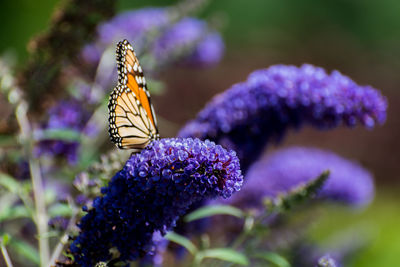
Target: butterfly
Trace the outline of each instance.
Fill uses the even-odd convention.
[[[118,74],[118,83],[111,93],[108,106],[109,112],[109,133],[111,140],[119,149],[133,149],[133,152],[139,152],[148,145],[151,141],[159,139],[156,117],[146,85],[146,81],[141,67],[134,51],[131,45],[126,39],[118,43],[116,51]]]

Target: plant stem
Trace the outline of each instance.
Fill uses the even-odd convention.
[[[193,261],[191,266],[194,267],[200,267],[201,265],[201,261],[202,263],[203,256],[200,250],[198,253],[197,251],[195,255],[194,256]]]
[[[16,86],[13,76],[11,74],[9,68],[1,69],[1,63],[0,66],[0,72],[4,82],[5,79],[9,82],[1,88],[0,88],[8,97],[9,102],[15,107],[15,114],[20,130],[19,141],[23,148],[24,152],[28,159],[35,205],[35,214],[32,214],[32,218],[36,225],[38,238],[40,259],[40,266],[46,266],[49,259],[49,244],[46,235],[48,231],[48,221],[44,196],[43,181],[42,179],[40,165],[38,159],[33,155],[34,141],[31,124],[30,123],[27,115],[28,109],[28,105],[24,98],[20,88]],[[21,198],[27,207],[31,207],[29,206],[26,198]]]
[[[248,239],[250,237],[254,235],[253,231],[254,231],[256,225],[261,224],[264,219],[268,217],[271,213],[269,212],[265,212],[265,213],[259,216],[260,217],[255,217],[251,215],[246,216],[245,223],[244,221],[243,229],[236,239],[234,241],[230,247],[235,250],[241,247]],[[233,266],[233,263],[228,263],[222,266],[229,267]]]
[[[59,257],[63,250],[65,244],[68,240],[69,233],[72,227],[75,225],[76,221],[76,217],[79,211],[79,209],[73,206],[73,208],[72,215],[64,234],[63,235],[60,239],[59,243],[58,243],[53,252],[51,256],[50,260],[48,264],[48,267],[51,267]]]
[[[246,240],[249,235],[250,235],[254,225],[254,217],[250,216],[247,216],[245,219],[242,232],[240,234],[236,239],[232,245],[231,247],[234,249],[235,249],[239,248],[242,243]]]
[[[1,249],[5,262],[7,266],[8,267],[13,267],[13,265],[7,251],[6,247],[2,244],[1,245]]]
[[[41,174],[40,171],[40,167],[36,159],[30,158],[29,163],[31,174],[32,183],[36,209],[36,220],[38,232],[40,259],[41,265],[44,266],[46,265],[49,258],[49,246],[47,237],[45,235],[48,231],[48,221],[44,197],[44,192]]]
[[[49,246],[47,237],[45,235],[48,231],[48,227],[47,223],[48,221],[44,196],[43,182],[41,174],[39,160],[32,154],[33,146],[32,130],[27,115],[28,104],[21,98],[16,108],[15,114],[21,131],[21,142],[28,157],[30,171],[35,205],[35,220],[37,228],[39,248],[41,266],[46,266],[49,258]]]

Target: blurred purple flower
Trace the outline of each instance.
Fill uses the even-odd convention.
[[[158,231],[153,234],[152,241],[155,247],[154,255],[146,255],[141,259],[140,260],[138,266],[143,267],[161,267],[163,263],[164,258],[163,256],[166,251],[168,247],[169,241],[163,237],[164,236]]]
[[[293,147],[280,150],[261,160],[253,164],[246,175],[246,182],[241,191],[225,202],[245,208],[252,208],[263,210],[263,199],[267,197],[276,197],[280,194],[286,194],[295,188],[304,184],[316,178],[325,170],[330,170],[330,176],[321,191],[319,192],[318,197],[324,199],[356,206],[364,206],[370,203],[374,195],[374,186],[372,176],[369,172],[356,163],[343,158],[331,152],[314,148]]]
[[[320,129],[329,129],[340,125],[353,126],[359,121],[364,127],[371,128],[376,124],[384,123],[386,116],[387,101],[378,91],[369,86],[359,86],[349,78],[336,71],[328,75],[324,69],[305,64],[301,67],[278,65],[266,69],[253,72],[245,82],[234,85],[228,90],[214,97],[199,114],[182,129],[178,135],[180,137],[188,137],[211,140],[228,148],[236,151],[241,162],[242,170],[246,171],[250,164],[257,159],[269,141],[280,141],[288,128],[298,128],[305,123]]]
[[[45,191],[54,196],[56,200],[62,202],[67,201],[71,194],[70,186],[68,182],[58,179],[54,179],[54,177],[50,178],[48,177],[51,177],[51,170],[47,168],[42,168],[41,171],[43,176],[46,177],[43,182],[43,184]]]
[[[154,57],[157,61],[166,62],[177,60],[180,64],[191,65],[211,65],[219,62],[222,57],[224,50],[224,44],[222,38],[217,32],[210,30],[206,22],[195,18],[184,18],[163,32],[161,36],[157,38],[153,46],[152,53]]]
[[[145,8],[138,10],[125,12],[117,16],[113,19],[99,26],[98,31],[98,39],[96,43],[92,43],[85,46],[82,51],[82,55],[85,61],[92,63],[97,63],[105,49],[110,45],[114,46],[119,41],[123,39],[131,40],[137,54],[141,54],[144,49],[148,47],[156,62],[186,64],[184,65],[208,66],[219,62],[224,52],[224,44],[220,35],[215,31],[210,30],[206,22],[195,18],[185,18],[172,25],[167,8]]]
[[[78,194],[80,195],[77,195],[75,199],[75,203],[80,206],[82,206],[87,205],[90,201],[90,200],[87,196],[83,194]]]
[[[222,59],[224,52],[225,46],[222,38],[220,34],[215,32],[211,33],[208,33],[196,46],[193,52],[184,60],[183,64],[193,65],[208,66],[217,64]]]
[[[48,225],[53,229],[60,231],[65,231],[67,228],[69,223],[69,219],[65,217],[61,216],[57,216],[52,218],[48,221]]]
[[[338,263],[338,261],[333,258],[328,254],[327,254],[318,259],[318,261],[316,267],[338,267],[342,266]]]
[[[174,226],[177,219],[184,214],[191,204],[200,200],[220,196],[226,198],[236,191],[240,190],[243,181],[238,160],[235,152],[226,150],[213,142],[188,139],[164,139],[153,142],[138,154],[133,154],[122,170],[113,177],[108,186],[102,189],[103,196],[96,198],[93,202],[93,208],[82,219],[78,225],[81,231],[69,248],[77,263],[83,266],[91,266],[96,262],[110,259],[109,249],[114,246],[119,250],[120,260],[133,260],[155,252],[152,242],[153,233],[159,231],[163,234]]]
[[[15,166],[12,166],[13,170],[14,171],[13,176],[19,180],[25,180],[30,179],[30,170],[28,161],[24,159],[20,159],[16,164]]]
[[[84,103],[84,105],[97,105],[103,99],[102,97],[103,95],[99,96],[99,93],[95,91],[96,84],[91,85],[81,80],[77,80],[73,85],[74,90],[73,95],[74,95],[74,99],[78,99],[80,104]]]
[[[101,55],[106,48],[111,45],[116,45],[117,42],[123,39],[127,39],[133,42],[136,52],[140,53],[146,44],[146,36],[153,30],[159,30],[169,24],[169,19],[167,9],[163,8],[145,8],[139,10],[129,11],[122,13],[111,20],[102,24],[98,28],[98,39],[96,43],[88,44],[82,51],[84,59],[90,63],[96,63],[100,60]]]
[[[351,255],[344,255],[334,249],[327,250],[320,246],[314,243],[310,243],[306,240],[303,240],[291,248],[292,252],[292,257],[291,262],[293,266],[304,267],[314,266],[315,267],[342,267],[346,260],[345,258]]]
[[[73,165],[77,162],[77,153],[79,146],[79,142],[72,141],[74,142],[55,140],[42,140],[35,149],[35,151],[36,155],[40,156],[45,155],[49,155],[57,157],[65,157],[69,163]]]
[[[104,52],[105,48],[102,48],[101,45],[95,43],[91,43],[84,46],[81,53],[84,60],[89,63],[97,63],[100,61],[102,53]]]
[[[70,100],[66,101],[62,101],[50,109],[48,113],[49,115],[48,120],[41,126],[42,130],[70,130],[89,135],[94,135],[97,131],[96,127],[92,125],[86,125],[90,117],[89,112],[84,108],[83,103],[76,100]],[[79,145],[78,141],[57,140],[51,139],[43,139],[35,146],[35,153],[37,156],[46,155],[50,155],[56,157],[66,158],[70,164],[76,164]]]

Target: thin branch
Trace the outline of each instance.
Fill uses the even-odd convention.
[[[20,130],[19,141],[23,147],[25,153],[28,158],[35,205],[35,214],[33,218],[37,228],[40,258],[41,265],[44,266],[47,262],[49,258],[49,246],[47,237],[45,235],[48,231],[48,227],[47,223],[48,221],[44,196],[43,181],[41,176],[40,167],[38,159],[33,156],[33,146],[34,146],[31,126],[27,116],[28,106],[27,102],[24,99],[21,91],[15,84],[14,78],[11,74],[10,71],[2,61],[0,61],[0,71],[2,82],[1,91],[8,96],[8,100],[15,107],[15,114]]]
[[[33,154],[34,140],[31,126],[27,116],[28,106],[27,102],[24,99],[21,90],[15,86],[14,78],[3,64],[0,64],[0,70],[2,81],[1,91],[7,95],[10,103],[14,106],[16,119],[20,129],[19,141],[23,147],[25,155],[27,156],[30,170],[35,206],[35,212],[33,219],[37,228],[39,248],[40,260],[42,266],[45,266],[49,258],[49,247],[48,240],[45,234],[48,232],[48,227],[47,223],[48,221],[44,196],[43,182],[40,169],[39,161]],[[23,199],[24,203],[27,205],[26,200]]]
[[[13,265],[10,258],[6,248],[1,242],[1,249],[5,262],[7,266],[8,267],[13,267]]]
[[[76,218],[79,211],[79,209],[77,207],[73,206],[73,208],[72,215],[70,219],[67,227],[62,237],[61,237],[59,242],[55,248],[51,256],[50,260],[48,264],[48,267],[52,267],[55,262],[60,256],[67,241],[68,241],[69,233],[72,228],[75,224],[76,222]]]
[[[49,257],[49,246],[47,237],[45,235],[48,231],[48,221],[45,202],[44,195],[43,180],[41,174],[39,160],[33,156],[33,147],[32,130],[27,115],[28,104],[21,98],[16,108],[16,112],[15,113],[21,132],[20,136],[22,145],[24,146],[25,152],[27,154],[31,176],[32,185],[36,210],[35,219],[37,227],[39,246],[40,260],[42,267],[47,264]],[[14,90],[18,90],[16,87]]]

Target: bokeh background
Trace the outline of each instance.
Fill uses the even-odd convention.
[[[161,78],[167,83],[165,94],[153,96],[155,109],[161,118],[160,129],[163,136],[174,136],[181,125],[195,115],[213,95],[226,89],[234,83],[244,80],[251,71],[278,63],[299,65],[303,63],[310,63],[331,70],[336,68],[360,84],[369,84],[381,90],[387,96],[389,104],[387,124],[370,131],[363,129],[339,129],[322,132],[307,128],[297,132],[291,132],[280,146],[299,145],[313,146],[329,149],[347,158],[355,159],[374,173],[377,192],[374,202],[365,210],[356,212],[343,208],[334,207],[321,210],[321,217],[312,228],[310,234],[317,240],[329,239],[338,228],[355,233],[354,238],[368,238],[368,244],[354,259],[351,266],[400,266],[400,182],[399,178],[400,148],[400,97],[400,29],[400,0],[362,1],[336,0],[325,1],[319,0],[251,0],[245,1],[219,0],[211,1],[199,15],[209,20],[213,26],[222,32],[226,43],[226,53],[222,63],[212,69],[186,70],[178,67],[163,73]],[[21,67],[27,60],[27,45],[30,38],[48,27],[51,13],[59,1],[51,0],[0,0],[0,53],[12,51],[16,56]],[[156,0],[146,1],[118,0],[119,10],[171,4],[177,1]],[[276,149],[272,145],[265,153]]]

